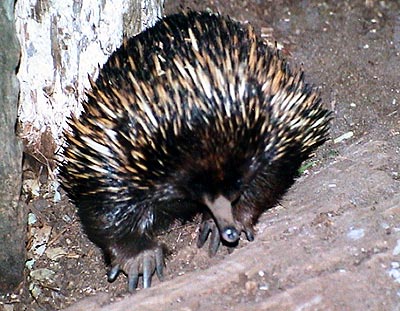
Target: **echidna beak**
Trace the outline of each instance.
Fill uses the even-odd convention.
[[[223,196],[219,195],[214,201],[210,201],[207,197],[203,198],[205,203],[211,212],[215,221],[217,225],[222,239],[229,243],[233,243],[237,242],[240,236],[240,231],[236,227],[236,223],[233,217],[232,210],[232,206],[230,201]]]
[[[233,227],[224,227],[222,232],[221,235],[224,240],[230,243],[234,243],[239,239],[240,235],[237,229]]]

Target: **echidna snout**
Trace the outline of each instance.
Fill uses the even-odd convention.
[[[232,208],[231,202],[224,196],[220,195],[215,200],[211,201],[206,197],[204,198],[204,202],[211,212],[219,230],[221,238],[225,241],[229,243],[236,243],[239,239],[241,230],[237,228],[237,225],[233,217]]]
[[[228,226],[229,227],[224,227],[222,230],[221,235],[223,239],[224,240],[230,243],[234,243],[238,240],[240,236],[240,232],[234,227]]]

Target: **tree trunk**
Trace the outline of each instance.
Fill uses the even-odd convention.
[[[128,37],[141,31],[154,23],[157,18],[161,15],[163,0],[101,0],[77,0],[73,1],[59,0],[18,0],[16,6],[16,25],[22,51],[20,68],[18,74],[21,85],[21,104],[19,108],[19,119],[22,125],[22,136],[29,147],[26,151],[47,166],[51,161],[54,151],[62,142],[62,132],[66,126],[66,118],[72,113],[79,113],[81,107],[80,102],[85,95],[85,89],[90,86],[88,75],[95,79],[99,68],[114,50],[121,45],[124,36]]]
[[[77,0],[73,1],[59,0],[0,0],[0,177],[0,292],[11,292],[21,282],[24,263],[26,222],[24,209],[18,204],[21,187],[21,173],[22,147],[15,134],[17,109],[20,128],[20,136],[24,141],[24,150],[27,159],[35,159],[39,165],[37,170],[38,174],[45,169],[54,170],[54,153],[62,141],[62,132],[66,125],[66,120],[69,115],[80,111],[80,102],[84,96],[85,89],[89,86],[88,75],[95,79],[98,68],[121,43],[123,36],[130,36],[153,24],[157,17],[161,15],[163,0]],[[21,46],[21,55],[17,39],[16,32]],[[17,107],[19,90],[20,105]],[[18,65],[18,73],[19,85],[16,75]]]
[[[0,293],[4,293],[15,289],[21,281],[25,258],[25,212],[22,204],[19,204],[19,200],[21,185],[22,146],[15,133],[16,124],[19,86],[16,76],[16,70],[18,65],[20,52],[18,42],[15,34],[14,15],[14,0],[4,0],[0,2],[0,27],[1,31],[0,40],[0,140],[1,144],[0,151]]]

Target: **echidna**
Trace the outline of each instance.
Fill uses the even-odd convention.
[[[247,240],[253,240],[253,227],[262,213],[275,205],[293,183],[301,164],[327,137],[330,114],[322,105],[316,91],[304,82],[302,70],[290,70],[280,53],[270,48],[256,36],[254,29],[217,14],[190,11],[169,16],[157,22],[155,26],[126,41],[111,56],[102,69],[83,105],[84,111],[80,116],[71,118],[60,173],[63,187],[76,207],[88,237],[103,250],[106,259],[110,265],[109,280],[114,280],[120,270],[127,275],[130,291],[136,288],[139,276],[143,276],[143,286],[149,288],[154,271],[161,279],[163,271],[163,247],[155,238],[156,233],[169,227],[176,219],[189,220],[200,212],[203,216],[198,242],[200,248],[210,235],[210,254],[215,254],[221,242],[229,246],[236,245],[243,231]]]

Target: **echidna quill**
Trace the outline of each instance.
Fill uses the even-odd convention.
[[[128,40],[112,54],[88,93],[88,98],[83,104],[84,112],[78,117],[71,117],[69,130],[65,132],[66,142],[60,173],[63,187],[76,207],[88,237],[103,250],[107,262],[110,266],[108,277],[112,282],[121,270],[128,276],[128,286],[131,291],[137,287],[139,277],[143,276],[143,287],[149,287],[155,271],[161,279],[163,272],[163,247],[155,237],[156,233],[166,229],[177,219],[188,220],[200,212],[203,216],[197,246],[202,247],[210,235],[210,255],[215,254],[220,244],[235,246],[242,235],[250,241],[254,239],[254,226],[262,213],[275,205],[293,183],[301,164],[327,137],[330,112],[322,107],[319,96],[304,80],[301,70],[290,70],[280,53],[268,47],[257,37],[253,28],[216,14],[190,11],[169,16],[157,22],[155,26]]]

